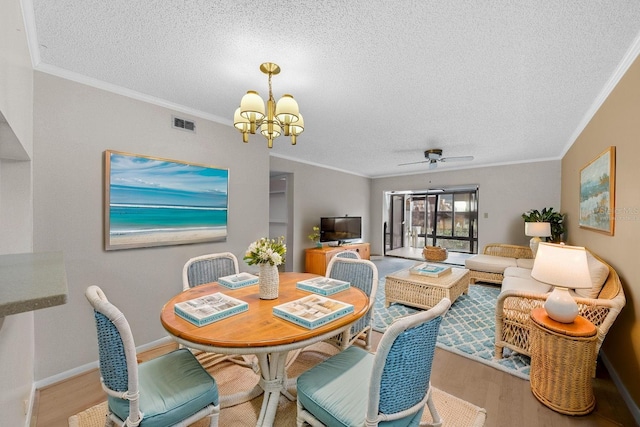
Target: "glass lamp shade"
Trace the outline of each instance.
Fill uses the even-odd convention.
[[[298,116],[298,121],[293,124],[290,125],[290,129],[291,141],[292,145],[295,145],[297,141],[297,136],[301,134],[304,130],[304,122],[303,117],[300,113]]]
[[[299,119],[299,108],[297,103],[291,94],[284,94],[276,104],[275,115],[280,122],[285,125],[297,122]]]
[[[241,132],[248,132],[250,128],[250,121],[246,118],[241,115],[241,109],[237,108],[234,114],[234,127],[236,128]]]
[[[265,115],[265,109],[264,102],[256,91],[248,91],[243,97],[241,101],[240,108],[241,116],[251,121],[259,121],[263,119]]]
[[[275,122],[273,122],[273,129],[272,138],[276,138],[280,136],[282,131],[280,125]],[[263,122],[261,126],[261,132],[263,136],[268,137],[269,135],[268,124],[267,122]]]
[[[585,247],[580,247],[547,243],[540,243],[531,274],[533,279],[555,286],[554,290],[548,297],[544,305],[546,311],[550,318],[562,323],[572,323],[578,313],[577,303],[569,293],[568,289],[588,288],[592,287]]]

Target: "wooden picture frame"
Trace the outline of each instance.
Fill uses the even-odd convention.
[[[600,232],[610,235],[614,235],[615,211],[615,146],[610,146],[580,170],[579,227]]]
[[[104,237],[106,250],[111,250],[219,241],[226,241],[227,233],[229,173],[228,169],[115,151],[107,150],[104,157],[105,164],[104,201]]]

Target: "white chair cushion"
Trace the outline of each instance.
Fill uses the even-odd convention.
[[[609,274],[609,270],[608,266],[601,262],[588,252],[587,253],[587,260],[592,284],[592,288],[582,289],[575,289],[575,293],[579,296],[585,298],[590,298],[594,299],[598,297],[601,290]]]
[[[479,254],[468,258],[465,262],[465,267],[468,269],[478,271],[502,274],[507,267],[517,267],[516,258],[489,255]]]
[[[528,269],[530,270],[533,269],[534,260],[532,257],[531,259],[525,258],[518,258],[520,259],[516,259],[517,266],[521,268]]]
[[[510,276],[503,279],[501,287],[501,292],[512,290],[530,293],[541,294],[545,294],[551,291],[552,286],[545,284],[534,279],[530,277],[526,278],[513,276]]]

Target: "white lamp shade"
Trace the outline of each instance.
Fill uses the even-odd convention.
[[[574,289],[583,288],[591,288],[592,286],[585,248],[573,246],[547,243],[543,242],[539,244],[537,253],[531,275],[535,280],[556,286]]]
[[[290,132],[292,135],[296,135],[296,136],[300,134],[304,131],[304,122],[303,117],[299,112],[298,115],[298,120],[294,123],[290,125]]]
[[[243,97],[241,101],[240,108],[241,114],[244,118],[255,121],[260,121],[265,115],[265,109],[264,102],[257,92],[253,91],[248,91]]]
[[[549,222],[525,222],[525,235],[532,237],[546,237],[551,236],[551,228]]]
[[[240,112],[242,110],[239,108],[237,108],[234,114],[234,126],[241,132],[248,132],[250,128],[250,124],[249,120],[242,116]]]
[[[280,136],[282,131],[281,127],[275,122],[273,122],[273,127],[272,138],[276,138]],[[261,132],[263,136],[268,137],[269,135],[268,126],[269,126],[267,122],[263,122],[261,126]]]
[[[289,124],[297,122],[299,119],[299,108],[297,103],[291,94],[284,94],[278,101],[276,105],[275,114],[276,118],[283,124]]]

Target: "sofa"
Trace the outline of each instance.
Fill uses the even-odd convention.
[[[507,267],[502,271],[503,279],[496,306],[495,357],[501,359],[505,347],[525,355],[530,355],[530,312],[535,308],[543,306],[548,294],[552,290],[551,286],[537,281],[531,277],[531,269],[516,265]],[[596,352],[598,352],[607,333],[626,302],[622,286],[618,275],[612,267],[596,255],[587,249],[587,258],[592,285],[590,289],[582,289],[570,290],[579,307],[579,314],[587,319],[597,327],[597,339]]]
[[[474,284],[478,281],[487,282],[501,285],[503,280],[505,269],[512,267],[517,267],[530,270],[533,266],[533,253],[529,247],[505,244],[493,243],[485,246],[482,254],[478,254],[468,258],[465,262],[465,268],[470,271],[469,283]]]

